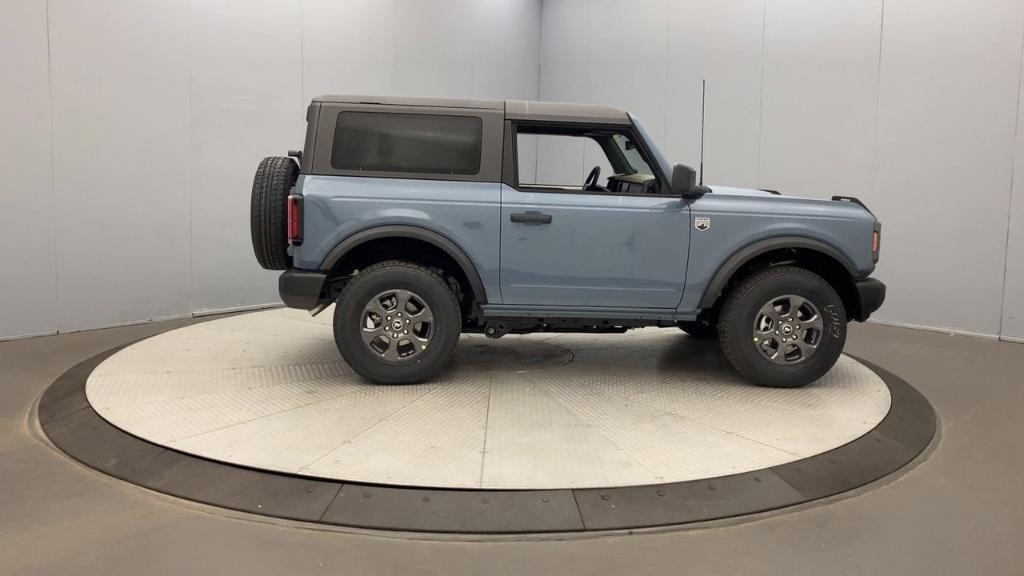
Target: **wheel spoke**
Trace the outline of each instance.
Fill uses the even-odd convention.
[[[361,331],[361,336],[364,342],[368,345],[375,340],[380,336],[385,333],[381,326],[377,328],[371,329],[363,328]]]
[[[758,314],[755,324],[755,331],[764,334],[770,333],[777,328],[780,319],[780,315],[774,306],[774,302],[770,301],[762,306]]]
[[[798,314],[800,310],[807,302],[805,298],[795,295],[791,295],[787,297],[789,305],[787,316],[795,320],[798,318]]]
[[[816,314],[813,317],[807,320],[801,321],[801,327],[803,330],[812,329],[819,331],[823,331],[823,321],[820,315]]]
[[[364,308],[364,318],[366,314],[372,313],[379,316],[382,321],[385,316],[388,313],[381,304],[380,304],[379,297],[370,300]]]
[[[796,340],[797,345],[802,351],[811,352],[817,349],[818,345],[820,343],[820,339],[818,343],[813,343],[809,342],[802,338]]]
[[[807,342],[799,338],[793,342],[800,351],[801,356],[800,357],[801,360],[809,357],[816,350],[817,346]]]
[[[384,359],[394,361],[400,360],[401,358],[398,351],[398,338],[391,338],[388,343],[388,347],[382,355]]]
[[[786,345],[779,339],[773,336],[770,340],[775,344],[774,352],[771,349],[767,350],[768,354],[768,358],[772,363],[779,364],[786,364],[785,355],[785,351]]]
[[[409,291],[400,289],[395,292],[396,302],[396,311],[404,314],[408,314],[407,306],[410,300],[411,294]]]

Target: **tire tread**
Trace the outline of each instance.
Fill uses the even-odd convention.
[[[809,283],[821,282],[828,286],[828,282],[820,276],[806,269],[794,266],[775,266],[756,272],[745,278],[726,295],[719,319],[718,326],[722,351],[729,362],[744,378],[762,385],[777,387],[799,387],[807,382],[790,383],[774,379],[766,379],[764,374],[751,370],[743,359],[740,347],[748,343],[739,341],[733,336],[736,323],[741,321],[741,306],[751,298],[751,293],[762,284],[781,278],[794,276],[802,277]],[[832,366],[830,365],[820,374],[813,373],[812,381],[823,375]]]
[[[266,157],[259,164],[253,182],[250,211],[251,235],[254,253],[261,267],[270,270],[286,270],[291,264],[287,251],[287,197],[297,178],[299,168],[290,157]]]

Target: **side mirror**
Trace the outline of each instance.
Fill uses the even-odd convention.
[[[706,187],[697,185],[696,180],[696,172],[688,166],[681,164],[676,164],[673,168],[670,185],[673,193],[678,195],[685,199],[694,199],[699,198],[709,191]]]

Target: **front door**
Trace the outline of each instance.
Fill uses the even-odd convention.
[[[595,130],[583,126],[515,126],[517,142],[517,179],[502,186],[500,283],[503,303],[514,305],[674,309],[680,301],[685,279],[689,237],[689,206],[681,199],[664,193],[668,187],[662,176],[653,174],[642,147],[629,127]]]

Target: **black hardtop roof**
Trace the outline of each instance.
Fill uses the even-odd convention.
[[[630,122],[628,114],[622,110],[608,106],[589,104],[537,101],[415,97],[348,95],[328,95],[314,98],[313,102],[390,105],[397,106],[458,108],[496,110],[503,110],[507,119],[516,120],[583,122],[613,124],[626,124]]]

